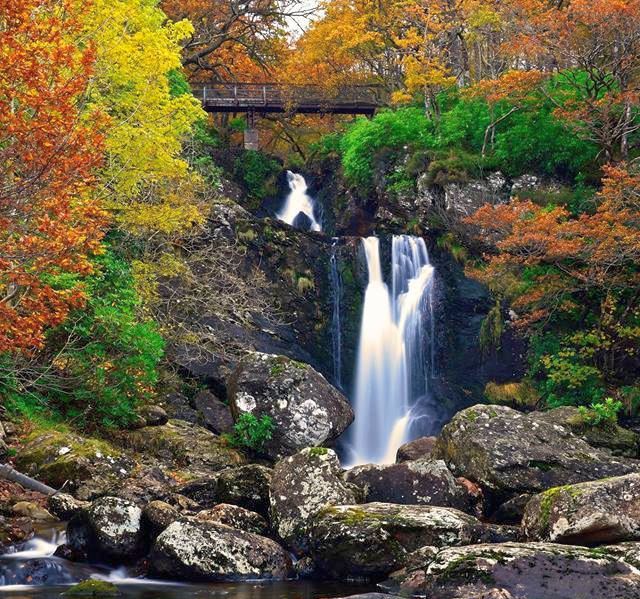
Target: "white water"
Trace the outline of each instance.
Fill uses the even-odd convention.
[[[278,219],[288,224],[293,226],[296,219],[301,212],[308,217],[311,223],[310,230],[319,232],[323,229],[317,220],[314,212],[315,208],[315,202],[307,193],[308,188],[304,176],[287,170],[287,175],[290,191],[281,210],[276,215]]]
[[[428,392],[428,378],[432,369],[433,325],[431,310],[434,268],[430,265],[425,243],[422,239],[408,236],[394,236],[392,244],[392,292],[383,280],[378,237],[370,237],[362,240],[368,267],[369,280],[365,293],[357,362],[354,409],[356,414],[353,437],[354,464],[394,462],[397,448],[407,440],[407,434],[411,421],[411,409],[415,402]],[[426,345],[431,347],[429,354],[425,352]]]

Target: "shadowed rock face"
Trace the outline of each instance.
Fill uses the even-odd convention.
[[[250,352],[230,378],[227,386],[235,391],[230,399],[237,413],[249,413],[259,418],[266,415],[270,417],[274,425],[272,438],[265,443],[264,450],[271,458],[276,459],[295,453],[303,448],[317,446],[335,440],[353,421],[353,412],[346,398],[321,375],[309,365],[281,356]]]
[[[640,470],[640,463],[627,459],[623,460],[612,457],[609,453],[594,448],[561,426],[537,419],[535,414],[526,415],[504,406],[488,406],[478,405],[458,413],[443,429],[434,454],[445,460],[454,473],[467,478],[481,485],[491,509],[518,495],[529,493],[537,493],[553,487],[626,474]]]
[[[272,540],[252,533],[241,531],[219,523],[183,519],[170,525],[158,538],[152,549],[149,560],[152,572],[156,575],[176,580],[203,581],[234,581],[260,578],[267,579],[286,579],[292,571],[291,559],[286,551]]]
[[[640,540],[640,473],[554,488],[533,497],[526,507],[522,524],[524,533],[528,539],[583,545],[591,545]]]
[[[399,589],[402,595],[417,593],[440,599],[472,599],[496,589],[502,590],[519,599],[552,599],[605,598],[630,599],[638,597],[640,592],[640,577],[630,565],[612,555],[594,552],[580,547],[542,543],[523,544],[517,543],[505,543],[444,549],[424,563],[421,567],[399,574],[390,587]]]

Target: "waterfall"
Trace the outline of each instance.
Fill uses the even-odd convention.
[[[342,389],[342,350],[341,327],[342,278],[338,268],[337,249],[338,238],[333,238],[330,260],[330,282],[332,306],[332,320],[331,331],[333,366],[333,373],[335,382],[338,387]]]
[[[411,417],[411,409],[417,400],[428,393],[428,381],[433,365],[433,338],[432,295],[434,270],[430,263],[425,243],[422,239],[405,235],[392,237],[392,284],[391,293],[383,278],[378,237],[370,237],[363,240],[369,279],[365,293],[357,361],[354,408],[356,414],[353,437],[353,451],[356,463],[385,463],[394,461],[396,450],[406,439]]]
[[[315,215],[315,202],[307,193],[308,188],[304,176],[287,170],[287,175],[290,191],[281,210],[276,215],[278,219],[292,226],[320,232],[322,228]],[[301,226],[300,221],[306,221],[305,226]]]

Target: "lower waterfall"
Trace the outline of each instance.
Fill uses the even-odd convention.
[[[432,298],[434,270],[430,263],[425,243],[421,238],[403,235],[392,237],[392,283],[390,291],[382,275],[379,238],[374,237],[363,239],[368,271],[368,283],[365,293],[356,369],[354,408],[356,415],[353,432],[353,464],[394,462],[397,448],[406,441],[412,415],[411,411],[417,400],[428,394],[429,378],[433,368],[433,337]]]
[[[287,170],[287,178],[290,190],[285,202],[280,211],[276,215],[278,219],[292,226],[318,232],[322,231],[322,227],[316,216],[316,206],[314,200],[307,194],[308,188],[306,181],[302,175]],[[301,216],[309,225],[301,226]]]

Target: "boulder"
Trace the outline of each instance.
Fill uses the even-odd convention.
[[[27,517],[9,518],[0,515],[0,549],[18,543],[25,541],[32,537],[34,533],[34,521]]]
[[[534,415],[526,415],[504,406],[477,405],[460,412],[442,429],[434,454],[444,460],[452,471],[480,484],[491,509],[514,497],[526,493],[537,493],[552,487],[598,479],[608,476],[617,476],[640,470],[640,463],[617,459],[609,454],[592,447],[562,426],[537,419]]]
[[[65,598],[95,598],[120,597],[121,594],[116,585],[108,581],[93,579],[88,579],[76,584],[60,595]]]
[[[48,498],[48,505],[49,509],[55,516],[61,520],[66,521],[70,520],[76,514],[90,505],[89,502],[79,500],[68,494],[62,493],[56,493]]]
[[[218,436],[201,426],[193,425],[181,420],[169,420],[167,424],[162,426],[148,427],[134,431],[125,431],[120,434],[120,439],[124,446],[144,454],[147,458],[155,460],[165,465],[177,468],[188,467],[190,474],[215,472],[228,467],[241,465],[246,462],[246,458],[238,451],[225,444]]]
[[[197,410],[193,408],[188,398],[184,395],[180,393],[170,393],[162,398],[162,405],[170,419],[186,421],[191,424],[199,424],[199,416]]]
[[[55,517],[47,510],[33,502],[27,501],[20,501],[12,506],[12,513],[16,516],[21,517],[19,516],[27,517],[33,520],[47,521],[48,520],[55,520]]]
[[[436,437],[422,437],[404,444],[398,449],[396,457],[396,462],[399,463],[403,462],[429,458],[435,446],[437,439]]]
[[[269,526],[266,520],[259,514],[236,505],[221,503],[210,509],[199,512],[195,517],[196,521],[215,522],[229,526],[236,529],[260,535],[267,536],[269,532]]]
[[[217,485],[216,498],[218,502],[236,505],[258,513],[265,517],[269,515],[269,491],[273,470],[257,464],[250,464],[245,466],[223,470],[217,478]]]
[[[174,507],[162,501],[156,500],[150,502],[143,508],[142,515],[142,525],[144,530],[151,539],[157,538],[170,524],[179,519],[180,515],[179,511]]]
[[[379,503],[360,505],[337,505],[324,508],[313,518],[311,552],[317,567],[327,575],[339,578],[356,577],[381,578],[404,566],[410,553],[424,546],[442,547],[472,543],[479,539],[483,528],[477,519],[454,509],[431,506],[408,506]]]
[[[232,431],[234,423],[229,406],[225,404],[209,391],[204,390],[198,393],[194,399],[195,406],[201,417],[203,423],[205,427],[217,434],[228,433]]]
[[[443,549],[433,558],[429,558],[421,567],[405,574],[399,582],[399,588],[394,589],[404,596],[415,594],[442,599],[477,599],[481,597],[513,597],[519,599],[554,599],[603,598],[630,599],[638,597],[640,592],[640,576],[637,570],[612,555],[578,547],[545,543],[506,543],[502,544],[487,544]]]
[[[175,580],[196,581],[228,581],[254,579],[286,579],[292,571],[292,564],[288,553],[272,540],[255,534],[235,529],[219,523],[182,519],[170,525],[157,539],[150,554],[150,568],[154,575]]]
[[[36,432],[27,437],[24,444],[18,451],[16,458],[16,469],[54,488],[59,488],[66,484],[65,489],[80,500],[90,500],[107,492],[110,487],[128,476],[135,466],[134,462],[122,452],[104,441],[82,436],[66,431],[47,430],[46,432]]]
[[[228,388],[235,390],[230,402],[237,413],[250,413],[259,418],[266,415],[272,419],[274,427],[272,438],[265,443],[264,450],[271,458],[276,459],[293,454],[306,447],[318,446],[331,442],[344,432],[353,420],[353,412],[347,399],[319,373],[310,366],[283,356],[254,352],[249,352],[241,364],[233,373],[227,383]]]
[[[108,489],[106,494],[110,496],[119,497],[133,502],[140,506],[145,505],[151,501],[162,500],[175,489],[178,482],[161,468],[157,466],[142,466],[134,469],[128,477],[120,481]]]
[[[355,493],[342,478],[342,469],[334,451],[322,448],[308,448],[277,463],[272,476],[270,491],[270,512],[272,525],[288,546],[298,553],[305,553],[309,547],[311,520],[324,506],[335,504],[348,504],[355,503]]]
[[[580,545],[592,545],[630,541],[640,541],[640,473],[554,488],[533,497],[526,507],[522,523],[524,533],[528,539]]]
[[[141,417],[143,418],[146,426],[160,426],[166,424],[169,418],[167,412],[162,407],[155,405],[147,405],[141,407],[138,412]]]
[[[457,482],[442,460],[418,460],[389,465],[376,465],[370,464],[352,468],[345,475],[345,481],[361,488],[363,492],[364,503],[377,502],[411,505],[430,505],[456,508],[465,511],[474,509],[469,494],[464,486]]]
[[[218,485],[218,477],[209,477],[207,478],[202,478],[191,481],[185,484],[178,489],[178,495],[194,502],[199,508],[208,508],[212,507],[218,503],[217,493]]]
[[[108,561],[114,563],[123,563],[142,554],[143,546],[143,537],[141,527],[142,510],[133,503],[123,499],[112,497],[104,497],[94,501],[87,509],[80,512],[71,519],[67,527],[67,543],[73,552],[79,555],[86,555],[89,560]]]

